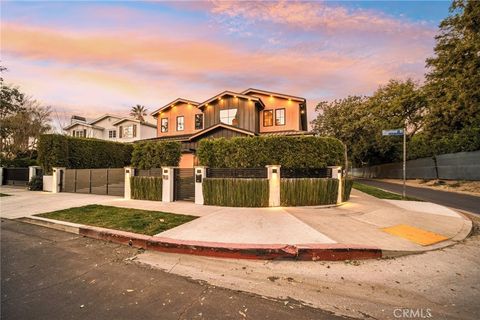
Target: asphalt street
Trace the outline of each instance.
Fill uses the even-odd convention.
[[[1,319],[215,319],[344,319],[322,310],[303,305],[294,300],[282,301],[267,299],[257,295],[221,288],[136,263],[131,259],[137,254],[137,250],[129,247],[86,238],[71,234],[13,221],[1,219]]]
[[[408,196],[412,196],[422,200],[428,201],[449,207],[473,213],[480,214],[480,197],[452,192],[449,192],[409,186],[406,186],[406,192]],[[375,180],[359,179],[356,181],[383,189],[389,191],[401,194],[403,186],[398,184]]]

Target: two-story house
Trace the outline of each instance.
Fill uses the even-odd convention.
[[[271,135],[302,135],[309,134],[307,126],[306,100],[300,97],[250,88],[240,93],[225,91],[201,103],[190,100],[179,98],[160,108],[150,114],[157,119],[157,136],[154,140],[174,140],[182,143],[182,156],[179,167],[192,167],[197,164],[195,153],[199,140],[207,138],[225,137]]]
[[[86,121],[84,117],[72,116],[71,124],[63,129],[69,136],[80,137],[93,138],[112,141],[123,142],[134,142],[134,141],[156,137],[157,127],[156,125],[146,121],[144,122],[131,118],[123,117],[109,114],[105,114],[91,121]]]

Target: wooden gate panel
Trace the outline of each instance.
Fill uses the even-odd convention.
[[[175,168],[174,171],[174,201],[180,200],[185,201],[194,201],[195,197],[194,168]]]

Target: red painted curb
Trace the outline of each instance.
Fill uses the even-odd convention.
[[[179,240],[162,237],[156,237],[133,233],[97,227],[79,227],[79,234],[87,237],[129,245],[134,247],[163,252],[189,254],[213,257],[225,258],[269,260],[280,259],[313,261],[322,260],[328,261],[345,260],[375,259],[382,257],[382,250],[374,247],[365,247],[356,245],[334,244],[302,244],[298,245],[276,244],[242,244]]]

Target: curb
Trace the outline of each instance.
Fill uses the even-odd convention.
[[[162,237],[157,237],[110,229],[77,224],[37,217],[16,219],[20,221],[81,235],[87,237],[131,246],[148,250],[171,253],[189,254],[203,256],[221,258],[268,260],[329,261],[377,259],[382,257],[382,250],[378,248],[344,244],[299,244],[295,245],[281,244],[248,244],[226,243],[180,240]]]

